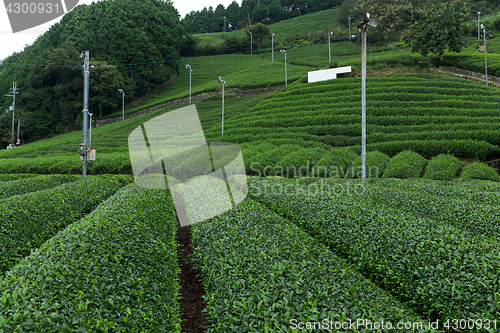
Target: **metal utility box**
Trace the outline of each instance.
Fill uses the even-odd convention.
[[[87,161],[95,161],[96,157],[96,149],[94,148],[89,148],[87,155]],[[83,161],[83,156],[80,156],[80,160]]]
[[[83,143],[82,142],[79,146],[79,153],[81,156],[85,156],[87,152],[87,145]]]

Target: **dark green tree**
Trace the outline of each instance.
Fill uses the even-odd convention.
[[[407,45],[411,47],[412,51],[420,54],[426,56],[430,53],[438,54],[441,62],[443,59],[444,53],[446,49],[453,52],[460,52],[463,48],[469,44],[466,32],[465,22],[470,19],[471,15],[466,2],[462,0],[453,0],[448,2],[429,5],[417,11],[416,16],[416,20],[404,33],[401,39]]]

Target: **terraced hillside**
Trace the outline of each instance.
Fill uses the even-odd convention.
[[[498,156],[500,141],[498,93],[496,88],[489,88],[462,79],[426,74],[398,75],[388,78],[367,78],[367,150],[377,150],[392,156],[403,150],[412,150],[428,158],[443,153],[450,153],[458,157],[484,159]],[[331,147],[350,146],[359,153],[361,140],[361,86],[359,78],[344,78],[331,81],[308,84],[295,84],[263,101],[245,113],[237,115],[225,123],[224,140],[241,144],[246,149],[249,160],[255,155],[269,149],[269,144],[274,145],[286,144],[327,149]],[[220,140],[221,125],[217,124],[205,132],[206,136],[213,141]]]

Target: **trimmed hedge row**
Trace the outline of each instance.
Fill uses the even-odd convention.
[[[496,291],[500,269],[497,263],[500,259],[500,247],[497,241],[473,234],[446,223],[431,219],[417,217],[403,209],[387,208],[380,204],[385,202],[380,196],[367,197],[331,194],[313,195],[288,194],[281,196],[270,190],[269,180],[262,180],[254,197],[309,232],[322,242],[344,255],[348,256],[364,274],[381,284],[393,294],[408,300],[407,304],[415,310],[432,318],[449,319],[483,319],[496,320],[500,314],[494,295]],[[323,187],[339,184],[345,187],[349,181],[323,181]],[[408,202],[393,195],[394,201],[402,200],[403,208]],[[282,187],[291,182],[273,181]],[[304,186],[311,186],[313,182],[308,179]],[[267,193],[262,190],[267,186]]]
[[[55,174],[82,174],[82,164],[78,156],[60,155],[54,156],[39,156],[32,158],[18,158],[0,159],[0,173],[14,173]],[[106,174],[132,174],[129,153],[108,153],[98,154],[96,160],[88,162],[87,167],[87,174],[93,175]]]
[[[56,235],[7,273],[0,283],[0,328],[4,331],[29,332],[181,332],[179,312],[179,269],[177,264],[176,217],[168,191],[144,190],[130,184],[101,204],[93,212]]]
[[[484,181],[478,184],[474,182],[469,186],[463,186],[459,183],[442,184],[437,186],[425,186],[415,183],[409,186],[402,182],[372,184],[365,193],[366,200],[376,202],[378,206],[384,206],[390,209],[402,210],[417,217],[436,221],[465,231],[461,236],[465,238],[474,238],[479,236],[484,239],[493,237],[492,242],[499,243],[495,238],[500,237],[500,226],[498,222],[500,215],[498,208],[500,204],[500,186],[494,183],[485,189]]]
[[[71,183],[64,184],[54,188],[12,197],[6,199],[0,203],[0,276],[30,253],[30,251],[37,248],[68,225],[78,220],[90,212],[101,202],[113,194],[121,187],[133,179],[129,176],[101,176],[99,177],[90,177],[85,181],[81,180]]]
[[[0,183],[0,198],[5,198],[9,197],[47,189],[55,187],[65,183],[77,181],[82,176],[64,175],[41,175],[36,177],[24,177],[20,179]]]
[[[395,322],[422,321],[416,315],[404,308],[400,303],[350,268],[345,261],[332,254],[326,247],[316,242],[292,224],[252,200],[248,199],[230,211],[210,220],[192,225],[193,253],[195,264],[202,274],[206,293],[207,315],[209,321],[208,332],[252,331],[265,332],[280,332],[299,331],[292,325],[299,322],[315,322],[319,324],[325,319],[335,322],[356,322],[359,318],[373,322],[387,321]],[[359,326],[359,331],[366,332],[370,331]]]
[[[352,162],[358,155],[350,149],[346,148],[337,148],[326,152],[316,164],[313,168],[312,173],[312,177],[339,178],[343,178]]]
[[[425,158],[430,158],[442,154],[451,154],[457,157],[468,157],[483,160],[490,156],[500,153],[500,149],[492,144],[483,141],[465,140],[431,140],[413,141],[400,141],[373,143],[367,144],[367,150],[378,150],[390,156],[394,156],[398,153],[405,150],[410,150],[420,154]],[[358,155],[361,151],[361,146],[351,147]]]
[[[24,179],[31,178],[39,176],[38,174],[0,174],[0,180],[1,182],[18,180],[20,179]]]
[[[399,178],[403,179],[412,178],[419,178],[421,173],[428,162],[420,155],[412,151],[407,150],[399,153],[395,156],[391,158],[383,172],[383,178]]]
[[[457,174],[459,173],[463,166],[463,163],[454,156],[445,154],[440,154],[432,159],[428,164],[425,171],[424,178],[429,179],[440,180],[444,180],[448,181],[456,179]]]
[[[377,151],[371,151],[366,153],[366,157],[365,163],[366,169],[365,174],[367,178],[380,178],[384,172],[385,169],[390,160],[389,156],[381,152]],[[362,178],[362,156],[357,156],[352,162],[345,176],[346,179]]]

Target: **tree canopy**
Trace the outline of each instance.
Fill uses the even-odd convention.
[[[343,0],[327,0],[323,1],[311,0],[243,0],[241,6],[235,0],[226,8],[222,5],[218,5],[215,9],[211,7],[198,11],[192,11],[183,18],[182,23],[186,32],[190,34],[220,32],[224,32],[224,15],[226,18],[226,31],[232,31],[244,28],[257,23],[272,24],[284,20],[306,14],[328,9],[342,4]]]
[[[416,20],[404,33],[402,39],[405,43],[411,47],[412,51],[420,54],[426,56],[430,53],[438,54],[442,61],[446,49],[453,52],[459,52],[469,43],[465,26],[465,22],[470,19],[470,11],[465,1],[461,0],[453,0],[448,2],[431,4],[424,7],[416,12]]]
[[[83,61],[80,57],[81,50],[89,50],[92,69],[90,75],[90,112],[98,111],[97,115],[103,116],[111,112],[121,101],[117,88],[125,89],[127,98],[132,98],[134,94],[144,93],[165,82],[178,70],[178,59],[183,41],[183,30],[178,13],[169,0],[144,0],[139,2],[131,0],[97,1],[89,5],[80,5],[65,15],[60,22],[53,25],[49,30],[21,52],[8,57],[0,67],[0,92],[7,93],[15,80],[21,93],[16,98],[16,104],[23,108],[22,116],[24,140],[29,142],[59,132],[81,128],[81,113],[83,105]],[[0,136],[5,137],[11,130],[11,116],[4,113],[0,115]],[[12,98],[3,98],[0,102],[0,107],[7,108],[12,102]],[[35,64],[39,66],[13,65],[15,64]]]

